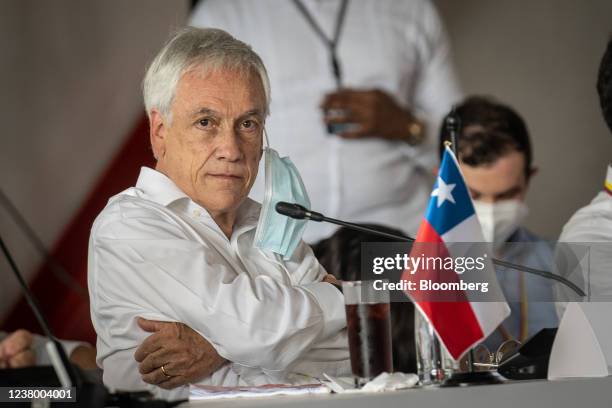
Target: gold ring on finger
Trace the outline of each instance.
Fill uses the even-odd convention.
[[[161,368],[161,371],[164,376],[168,379],[172,377],[173,376],[168,375],[164,367],[164,365],[163,365],[159,368]]]

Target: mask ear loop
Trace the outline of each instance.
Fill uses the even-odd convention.
[[[265,142],[265,148],[270,148],[269,140],[267,132],[265,127],[264,126],[263,130]]]

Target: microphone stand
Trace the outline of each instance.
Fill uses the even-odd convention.
[[[346,227],[350,229],[371,233],[383,237],[404,242],[415,242],[414,238],[389,233],[381,231],[361,225],[327,217],[320,213],[307,209],[299,204],[283,202],[281,201],[276,204],[275,208],[278,213],[295,219],[303,219],[320,222],[328,222],[337,225]],[[567,287],[581,297],[587,296],[584,291],[574,283],[563,277],[550,272],[494,258],[490,258],[493,264],[535,275],[559,282]]]
[[[63,387],[69,387],[73,386],[78,387],[82,385],[82,379],[76,372],[73,365],[70,363],[65,351],[59,342],[53,335],[42,313],[39,305],[27,286],[25,281],[2,238],[0,236],[0,247],[6,258],[21,287],[23,293],[29,305],[49,342],[46,347],[50,355],[51,360],[59,380]]]
[[[12,256],[0,235],[0,247],[20,285],[22,291],[45,335],[49,340],[46,347],[55,372],[62,387],[75,387],[77,391],[75,396],[76,402],[53,402],[54,406],[82,407],[91,408],[101,408],[106,406],[123,407],[138,407],[161,408],[172,407],[187,401],[183,400],[169,402],[162,400],[152,399],[152,395],[148,391],[138,392],[127,392],[109,393],[103,384],[86,379],[80,369],[71,363],[63,347],[51,331],[38,303],[28,287]],[[25,369],[8,369],[0,371],[3,377],[8,377],[10,382],[12,372],[17,379],[17,383],[23,384],[31,375],[48,384],[49,377],[43,378],[45,373],[34,373]]]

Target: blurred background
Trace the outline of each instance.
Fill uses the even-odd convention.
[[[70,288],[53,273],[5,209],[0,207],[0,232],[38,296],[57,336],[94,341],[86,295],[86,268],[87,240],[92,220],[110,197],[135,182],[140,165],[152,164],[140,87],[145,68],[172,30],[186,23],[192,1],[140,0],[58,0],[54,1],[6,0],[0,1],[1,86],[0,187],[82,289]],[[553,241],[574,211],[587,203],[601,190],[612,150],[612,139],[600,115],[595,87],[596,71],[607,40],[612,33],[612,0],[434,0],[449,33],[457,72],[465,94],[489,94],[514,107],[526,119],[534,145],[535,164],[541,171],[533,180],[528,199],[530,214],[527,226],[537,233]],[[4,258],[0,262],[0,329],[23,327],[40,332],[23,302]]]

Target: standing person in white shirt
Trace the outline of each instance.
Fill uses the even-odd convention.
[[[578,210],[565,225],[559,238],[559,242],[570,243],[569,247],[561,245],[556,256],[558,266],[564,268],[559,272],[571,274],[568,277],[573,280],[583,278],[586,285],[590,286],[584,290],[589,293],[590,300],[607,301],[612,302],[612,272],[610,266],[612,262],[612,165],[608,165],[607,174],[603,189],[588,205]],[[612,40],[610,40],[600,63],[597,86],[602,113],[605,121],[612,133]],[[564,288],[559,288],[558,300],[578,300],[574,294],[569,292]],[[571,243],[578,245],[576,251],[578,255],[577,263],[566,263],[568,251],[572,252]],[[580,263],[580,256],[588,247],[588,264],[584,262]],[[558,312],[561,317],[565,305],[561,303]],[[584,274],[584,277],[574,276],[576,272]]]
[[[187,397],[189,381],[217,385],[236,385],[310,381],[324,372],[337,375],[350,373],[342,296],[303,240],[287,259],[253,244],[261,206],[247,197],[256,176],[262,152],[262,136],[269,105],[269,84],[263,63],[250,47],[220,30],[187,28],[179,32],[164,46],[147,71],[144,82],[144,100],[150,123],[151,146],[157,162],[155,169],[143,168],[135,186],[111,198],[93,225],[90,240],[88,275],[92,320],[97,333],[98,364],[104,369],[104,383],[111,388],[134,390],[147,388],[159,396],[170,399]],[[177,353],[166,341],[150,342],[151,323],[141,319],[176,322],[174,339],[189,338],[189,353]],[[190,369],[200,359],[211,360],[199,373]]]
[[[358,222],[384,224],[398,228],[411,235],[416,233],[432,188],[433,170],[436,164],[437,126],[443,116],[460,97],[449,54],[448,42],[438,14],[429,0],[205,0],[196,6],[190,24],[201,27],[217,27],[250,44],[266,63],[275,94],[271,106],[273,115],[267,124],[272,143],[282,153],[291,157],[300,171],[309,193],[313,209],[332,217]],[[336,227],[323,223],[309,223],[303,239],[312,243],[331,235]],[[263,193],[263,182],[259,178],[254,185],[251,196],[259,201]],[[337,125],[334,135],[326,127]]]

